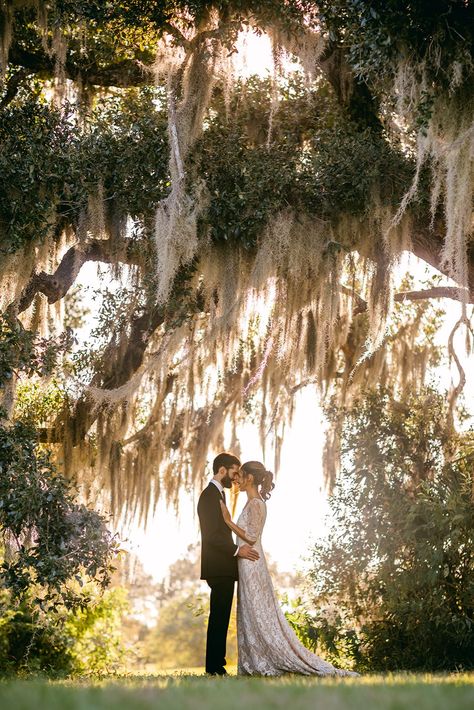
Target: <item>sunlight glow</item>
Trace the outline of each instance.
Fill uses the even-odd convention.
[[[294,420],[286,428],[282,447],[280,472],[276,478],[276,486],[267,504],[268,516],[263,538],[263,548],[282,572],[304,571],[306,558],[315,539],[325,532],[325,516],[328,510],[327,498],[322,477],[322,457],[325,423],[314,386],[308,386],[296,394]],[[185,556],[188,546],[199,542],[199,527],[196,512],[197,501],[200,491],[183,492],[180,497],[178,514],[161,501],[147,531],[134,525],[128,530],[128,548],[137,554],[148,572],[157,580],[165,578],[170,564],[180,557]],[[268,469],[273,470],[274,451],[269,443],[264,456],[260,446],[258,425],[249,420],[238,431],[242,462],[257,459],[262,460]],[[455,340],[456,350],[465,367],[467,380],[463,397],[469,411],[474,401],[474,378],[473,357],[464,354],[462,334],[458,333]],[[408,270],[415,278],[415,288],[436,272],[421,261],[408,254],[401,261],[398,272],[400,281]],[[461,305],[444,298],[438,305],[447,313],[442,328],[437,335],[437,341],[445,347],[449,333],[459,316]],[[456,370],[444,364],[432,375],[440,388],[448,388],[458,377]],[[213,458],[218,452],[210,451],[208,459],[208,481],[212,476],[211,467]],[[239,495],[235,519],[245,503],[245,495]],[[225,446],[230,445],[230,433]]]
[[[271,74],[273,70],[272,51],[271,41],[268,35],[264,34],[258,35],[250,30],[240,32],[236,45],[237,52],[232,55],[232,62],[236,75],[246,78],[256,74],[263,77]]]

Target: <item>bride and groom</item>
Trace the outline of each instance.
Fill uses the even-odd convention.
[[[276,676],[286,673],[325,676],[357,676],[357,673],[338,669],[311,652],[299,641],[280,608],[262,550],[261,537],[266,517],[266,502],[274,487],[272,474],[260,462],[250,461],[242,465],[237,457],[228,453],[220,453],[213,462],[214,477],[199,497],[198,510],[202,538],[201,579],[206,580],[211,590],[206,652],[206,673],[213,675],[226,675],[226,641],[235,583],[238,579],[237,622],[238,654],[238,674]],[[246,492],[248,500],[235,524],[226,506],[225,489],[230,489],[234,481],[242,492]],[[237,544],[233,542],[232,531],[237,535]]]

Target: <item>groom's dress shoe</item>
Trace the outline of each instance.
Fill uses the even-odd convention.
[[[207,671],[206,675],[217,676],[223,676],[228,675],[226,670],[224,668],[213,671]]]

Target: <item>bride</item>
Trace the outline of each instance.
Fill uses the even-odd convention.
[[[225,522],[237,536],[238,547],[245,544],[253,545],[260,555],[257,562],[238,557],[239,580],[237,608],[238,672],[244,675],[255,675],[276,676],[286,673],[327,676],[357,676],[357,673],[338,669],[311,652],[300,642],[283,614],[276,596],[261,545],[261,537],[266,517],[266,502],[274,486],[272,473],[266,470],[263,464],[257,461],[249,461],[241,466],[240,471],[234,479],[240,490],[246,492],[248,500],[236,523],[232,521],[230,513],[222,501],[221,506]]]

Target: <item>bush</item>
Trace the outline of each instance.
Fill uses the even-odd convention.
[[[316,647],[323,649],[334,661],[350,658],[358,667],[373,670],[443,670],[474,667],[474,480],[472,470],[474,451],[473,431],[458,436],[447,426],[447,408],[444,396],[430,390],[401,402],[392,401],[387,394],[378,389],[359,402],[348,417],[343,436],[343,465],[340,480],[331,499],[331,524],[326,538],[318,543],[313,551],[311,580],[313,601],[319,610],[311,622],[303,619],[302,630],[311,625]]]
[[[118,540],[107,528],[107,521],[102,515],[77,502],[71,484],[56,470],[49,457],[37,443],[34,427],[21,422],[0,426],[0,534],[4,541],[0,549],[0,603],[1,607],[0,638],[0,672],[39,671],[53,674],[83,671],[77,651],[78,644],[82,644],[84,659],[92,671],[100,669],[118,658],[112,637],[118,605],[100,594],[109,586],[112,569],[112,560],[118,549]],[[92,631],[100,622],[102,628],[97,653],[91,650]]]
[[[1,594],[0,649],[0,672],[2,676],[18,674],[44,673],[55,677],[68,675],[73,669],[73,663],[70,640],[64,632],[63,626],[57,623],[57,619],[51,615],[39,619],[34,606],[25,600],[15,604],[8,593],[4,589]]]
[[[3,676],[10,675],[41,673],[53,677],[63,677],[73,675],[95,675],[108,674],[121,668],[125,657],[125,651],[121,636],[121,616],[127,605],[125,592],[121,589],[108,590],[99,594],[93,588],[89,590],[89,602],[84,608],[69,611],[64,608],[40,615],[31,600],[24,600],[16,605],[5,590],[0,595],[0,672]]]
[[[120,669],[125,659],[126,652],[122,637],[122,616],[128,608],[127,592],[122,588],[114,588],[105,592],[84,608],[77,610],[68,616],[64,629],[71,643],[71,672],[75,674],[87,675],[94,674],[109,674]]]

